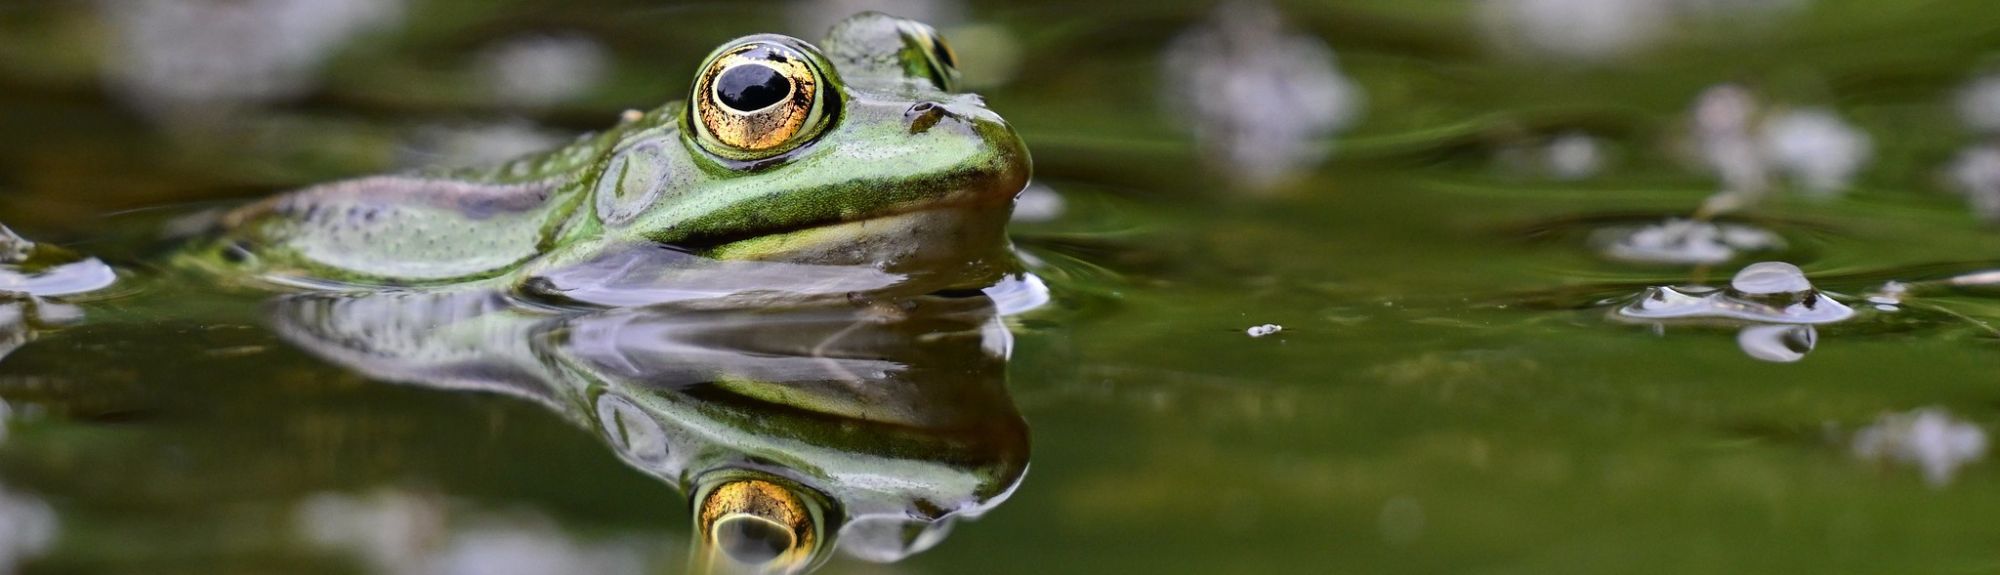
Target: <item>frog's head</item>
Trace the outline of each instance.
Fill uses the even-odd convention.
[[[652,160],[612,161],[605,179],[623,182],[614,197],[631,198],[629,183],[677,180],[670,185],[640,183],[636,186],[670,189],[631,217],[631,226],[647,239],[683,247],[720,259],[873,266],[893,272],[995,270],[1011,265],[1004,230],[1015,197],[1031,174],[1029,154],[1013,130],[976,95],[957,92],[956,56],[931,26],[875,13],[863,13],[836,24],[820,48],[786,35],[752,35],[722,45],[702,63],[676,127],[677,145],[657,141]],[[686,167],[694,174],[661,174]]]

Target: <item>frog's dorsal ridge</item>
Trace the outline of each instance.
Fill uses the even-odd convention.
[[[513,183],[491,183],[389,174],[315,186],[237,210],[223,219],[232,241],[222,249],[257,248],[266,261],[254,262],[269,275],[323,276],[323,270],[342,270],[360,282],[372,277],[443,281],[498,274],[540,254],[547,236],[574,207],[560,180]]]

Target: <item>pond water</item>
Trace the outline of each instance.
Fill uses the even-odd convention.
[[[680,573],[719,551],[693,545],[709,484],[689,475],[727,457],[811,478],[813,537],[837,541],[809,561],[819,573],[1224,572],[1987,572],[2000,565],[2000,476],[1984,458],[2000,412],[2000,230],[2000,86],[2000,27],[1986,2],[1575,0],[1065,3],[936,0],[721,3],[418,0],[131,0],[0,6],[0,220],[23,236],[107,261],[121,277],[90,297],[11,298],[0,312],[0,566],[26,573]],[[1017,129],[1035,157],[1035,180],[1018,202],[1011,234],[1049,298],[1032,285],[902,309],[546,312],[476,293],[323,296],[228,289],[155,265],[191,217],[313,182],[435,164],[480,164],[547,147],[684,95],[704,54],[734,36],[774,31],[816,40],[830,22],[867,7],[931,21],[955,45],[965,83]],[[777,553],[765,524],[731,524],[731,558]]]

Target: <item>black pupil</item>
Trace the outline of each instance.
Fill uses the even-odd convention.
[[[775,69],[761,65],[747,64],[733,67],[723,72],[717,80],[717,93],[722,104],[736,110],[746,112],[762,109],[780,101],[791,91],[791,81]]]

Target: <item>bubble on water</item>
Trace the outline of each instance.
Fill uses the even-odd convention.
[[[1173,117],[1187,119],[1206,160],[1233,176],[1233,182],[1250,191],[1268,190],[1318,165],[1330,150],[1328,139],[1360,119],[1364,97],[1360,88],[1340,72],[1334,52],[1319,38],[1291,32],[1276,9],[1265,3],[1244,1],[1220,4],[1206,21],[1174,38],[1163,57],[1165,99]]]
[[[2000,223],[2000,149],[1993,146],[1978,146],[1959,153],[1948,169],[1950,179],[1958,192],[1964,196],[1974,214],[1989,223]]]
[[[1274,334],[1283,330],[1282,326],[1274,324],[1264,324],[1246,329],[1246,333],[1253,338],[1259,338]]]
[[[1813,288],[1796,267],[1775,261],[1749,266],[1734,279],[1729,289],[1693,288],[1666,286],[1648,288],[1639,297],[1614,311],[1614,317],[1627,320],[1734,320],[1774,324],[1815,324],[1836,322],[1850,318],[1855,313],[1852,309]]]
[[[1738,332],[1737,341],[1744,353],[1755,359],[1777,363],[1790,363],[1799,361],[1815,348],[1817,337],[1817,330],[1812,325],[1758,325],[1746,327]]]
[[[100,0],[100,13],[114,33],[114,49],[107,60],[108,82],[138,108],[163,119],[187,120],[180,116],[189,111],[221,109],[296,97],[313,87],[320,67],[342,46],[363,33],[396,23],[402,16],[403,0]]]
[[[1942,408],[1927,408],[1900,413],[1891,413],[1880,416],[1874,424],[1857,432],[1852,441],[1853,454],[1859,459],[1870,462],[1912,465],[1921,468],[1928,483],[1934,487],[1941,487],[1951,482],[1960,468],[1984,458],[1987,448],[1987,435],[1979,426],[1958,420]]]
[[[483,55],[481,67],[492,97],[506,105],[534,108],[546,107],[570,102],[590,93],[604,78],[608,70],[606,50],[594,39],[577,35],[538,35],[510,39],[492,48]]]
[[[1660,223],[1637,227],[1617,227],[1600,230],[1593,235],[1592,241],[1605,257],[1613,260],[1647,264],[1710,265],[1729,262],[1746,253],[1779,251],[1787,247],[1783,238],[1772,232],[1748,225],[1684,219],[1671,219]]]
[[[1973,130],[1986,133],[2000,132],[2000,74],[1990,74],[1975,79],[1959,90],[1956,100],[1956,105],[1961,119]]]
[[[1781,262],[1759,262],[1743,268],[1732,278],[1730,286],[1739,295],[1753,296],[1804,295],[1812,291],[1813,287],[1801,269],[1789,263]]]
[[[1796,187],[1813,195],[1828,196],[1846,191],[1856,174],[1869,163],[1872,155],[1872,139],[1828,109],[1809,108],[1785,112],[1764,121],[1761,127],[1763,154],[1790,178]]]

